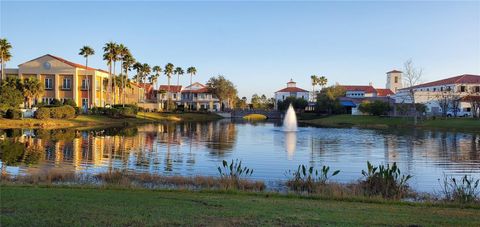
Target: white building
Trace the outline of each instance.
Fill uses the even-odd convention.
[[[211,93],[205,85],[196,82],[186,87],[181,91],[181,95],[180,99],[185,108],[191,110],[200,110],[217,111],[221,110],[219,99],[215,95]]]
[[[309,99],[309,91],[303,89],[296,86],[296,81],[295,83],[292,79],[287,83],[287,87],[282,89],[275,92],[275,108],[277,108],[277,105],[278,101],[283,101],[287,98],[290,97],[301,98],[308,101]]]
[[[421,103],[426,105],[428,114],[440,114],[442,111],[439,101],[445,94],[452,94],[456,97],[461,98],[470,95],[474,95],[476,96],[480,95],[480,75],[475,75],[465,74],[445,79],[422,84],[411,87],[399,89],[395,96],[395,103],[412,103],[412,92],[416,103]],[[472,108],[468,102],[461,102],[459,107],[461,111],[470,112]]]

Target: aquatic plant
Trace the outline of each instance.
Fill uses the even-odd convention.
[[[454,177],[449,177],[445,175],[442,182],[438,179],[441,185],[441,193],[444,199],[448,201],[453,201],[458,202],[463,204],[470,203],[480,200],[479,196],[480,194],[480,179],[476,179],[470,176],[464,175],[459,181]]]
[[[396,198],[396,199],[404,197],[408,191],[409,187],[407,181],[413,177],[410,175],[402,175],[400,170],[395,162],[390,166],[388,163],[386,166],[382,165],[375,167],[371,163],[367,161],[367,171],[362,170],[362,174],[365,178],[365,180],[361,181],[360,184],[363,189],[365,194],[369,196],[373,196],[380,195],[385,198]]]
[[[340,170],[335,170],[330,175],[330,167],[325,165],[319,170],[314,168],[313,166],[307,167],[304,165],[299,165],[296,171],[289,170],[286,174],[292,176],[287,182],[287,186],[291,189],[295,191],[306,191],[311,193],[316,191],[320,187],[325,185],[330,178],[340,173]]]

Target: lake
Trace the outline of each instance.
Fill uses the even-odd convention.
[[[397,162],[403,173],[413,175],[410,185],[416,190],[424,192],[437,192],[440,188],[438,181],[444,174],[459,176],[468,174],[480,179],[480,134],[476,133],[438,131],[417,129],[324,128],[305,126],[300,126],[297,133],[286,133],[281,130],[281,123],[273,122],[250,123],[242,121],[221,120],[212,122],[150,124],[132,127],[112,128],[80,131],[73,129],[51,130],[0,130],[1,168],[2,172],[12,174],[33,174],[48,170],[57,170],[81,173],[95,173],[112,170],[122,170],[170,175],[182,175],[186,176],[199,175],[218,175],[217,168],[223,160],[239,159],[246,166],[255,170],[252,178],[263,180],[269,185],[276,185],[281,181],[287,179],[286,171],[296,169],[299,164],[313,165],[319,168],[323,165],[328,165],[333,170],[342,170],[332,180],[345,183],[360,179],[362,169],[366,169],[366,162],[381,164]]]

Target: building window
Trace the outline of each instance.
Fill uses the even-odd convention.
[[[433,88],[433,91],[436,91],[436,88]]]
[[[48,89],[49,90],[53,88],[53,82],[52,78],[45,78],[45,89]]]
[[[474,91],[478,93],[479,91],[480,93],[480,86],[476,86],[474,90]]]
[[[440,91],[443,91],[443,87],[440,87]]]
[[[177,98],[177,94],[173,94],[173,99],[176,99]]]
[[[88,88],[88,84],[87,79],[82,79],[82,83],[81,88],[83,90],[87,90]]]
[[[466,88],[465,86],[460,86],[460,92],[465,92]]]
[[[394,80],[395,82],[393,83],[398,83],[398,77],[396,76],[395,75]]]
[[[62,88],[65,89],[71,89],[71,80],[67,78],[64,78],[63,80],[63,84]]]
[[[97,91],[100,91],[101,90],[101,86],[98,80],[96,82],[96,86],[95,86]]]
[[[42,99],[42,103],[49,105],[52,104],[54,98],[43,97]]]

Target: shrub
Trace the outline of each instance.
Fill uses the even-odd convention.
[[[50,118],[50,108],[44,107],[40,107],[40,108],[36,110],[35,114],[35,118],[40,119],[45,119]]]
[[[52,106],[57,106],[57,107],[62,105],[63,104],[60,100],[56,99],[53,99],[50,104]]]
[[[137,109],[136,109],[132,107],[126,107],[122,108],[118,108],[121,116],[126,117],[130,117],[135,118],[137,114]]]
[[[113,118],[120,118],[122,117],[120,111],[120,109],[114,108],[105,108],[104,111],[105,111],[105,115],[106,115]]]
[[[68,119],[75,118],[75,110],[72,106],[66,105],[65,106],[55,107],[50,108],[50,116],[51,118],[60,119]]]
[[[288,170],[287,174],[293,177],[287,181],[287,186],[291,189],[295,191],[300,191],[315,192],[317,188],[326,184],[330,177],[337,175],[341,170],[337,170],[330,174],[329,175],[330,167],[328,166],[323,166],[321,170],[319,171],[312,166],[308,168],[304,165],[299,165],[296,171],[292,172]]]
[[[368,114],[376,116],[387,115],[391,108],[389,103],[377,100],[373,102],[362,102],[359,106],[359,110],[364,113],[368,113]]]
[[[242,166],[242,162],[237,159],[236,160],[232,160],[230,164],[225,160],[222,161],[222,166],[224,167],[218,167],[219,175],[220,173],[220,178],[225,181],[230,182],[232,185],[229,187],[239,188],[241,184],[240,183],[243,177],[251,176],[253,173],[253,169],[250,169],[244,166]],[[227,186],[228,190],[229,186]]]
[[[360,182],[361,186],[364,191],[364,193],[370,196],[380,195],[385,198],[396,198],[398,199],[404,197],[408,191],[408,186],[407,181],[413,176],[409,175],[402,175],[400,170],[397,166],[395,161],[391,167],[388,163],[386,166],[382,165],[375,167],[369,162],[367,162],[367,171],[362,170],[362,174],[365,178],[365,180]]]
[[[64,103],[62,104],[64,105],[68,105],[73,107],[77,107],[77,105],[73,99],[65,99]]]
[[[444,176],[442,187],[442,193],[445,199],[451,201],[455,201],[461,203],[470,203],[474,202],[479,199],[480,191],[480,179],[475,180],[473,177],[469,177],[466,175],[460,179],[462,180],[457,181],[456,177],[450,177]]]
[[[6,118],[11,119],[21,119],[22,117],[22,112],[20,110],[16,109],[8,109],[6,113]]]

